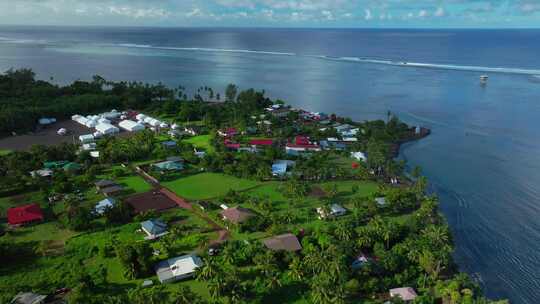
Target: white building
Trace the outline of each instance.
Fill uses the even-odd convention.
[[[119,129],[116,127],[110,124],[104,123],[103,123],[96,125],[96,131],[97,131],[105,135],[107,135],[114,134],[119,132]]]
[[[203,264],[202,260],[196,255],[186,255],[182,256],[173,258],[161,262],[156,265],[156,273],[160,282],[163,283],[168,283],[176,281],[193,276],[197,268],[201,267]]]
[[[93,134],[88,134],[84,135],[80,135],[79,138],[80,142],[84,144],[94,142],[95,139]]]
[[[124,120],[119,123],[119,127],[127,131],[131,132],[135,132],[140,131],[145,129],[144,125],[138,123],[131,120]]]
[[[365,154],[366,153],[360,152],[351,152],[351,157],[359,161],[367,162],[367,158]]]
[[[317,212],[319,215],[319,219],[324,219],[330,216],[331,217],[335,217],[342,216],[346,214],[347,210],[340,205],[336,204],[334,204],[330,206],[329,210],[329,214],[322,208],[317,208]]]
[[[97,147],[96,143],[86,143],[88,144],[83,144],[82,146],[82,150],[87,151],[92,151],[96,149]]]

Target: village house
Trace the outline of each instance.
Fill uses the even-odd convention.
[[[159,280],[162,284],[174,282],[180,280],[191,277],[195,274],[197,268],[201,267],[203,264],[202,260],[196,255],[186,255],[178,257],[172,258],[161,262],[156,265],[155,269]]]
[[[31,292],[20,292],[11,300],[10,304],[42,304],[46,303],[47,299],[47,295],[42,295]]]
[[[337,217],[342,216],[346,214],[347,210],[341,206],[337,204],[332,204],[329,209],[329,215],[328,212],[323,209],[325,208],[320,207],[316,209],[316,210],[319,215],[319,219],[325,219],[329,217]]]
[[[239,134],[238,130],[235,128],[226,128],[228,129],[220,130],[219,129],[218,134],[223,137],[230,138],[235,136]]]
[[[280,235],[270,238],[266,239],[262,241],[265,246],[269,249],[276,251],[282,251],[293,252],[298,251],[302,249],[301,245],[297,237],[294,234],[288,233],[286,234]]]
[[[248,209],[240,207],[234,207],[232,208],[228,208],[220,212],[220,214],[224,220],[226,220],[232,223],[237,224],[244,222],[255,215],[250,209]]]
[[[287,154],[296,155],[303,152],[311,151],[315,152],[317,151],[321,151],[321,147],[315,143],[311,142],[309,138],[310,137],[300,136],[296,136],[292,142],[287,143],[286,148],[286,152]]]
[[[158,219],[150,219],[152,220],[145,221],[141,223],[141,227],[142,231],[146,233],[147,237],[144,238],[146,239],[156,239],[167,234],[168,234],[167,227],[167,225],[162,221]]]
[[[351,152],[351,157],[359,161],[367,162],[367,157],[365,153],[361,152]]]
[[[95,213],[99,215],[103,215],[106,210],[115,206],[116,202],[117,201],[113,198],[105,198],[105,199],[97,203],[95,207],[94,208]]]
[[[391,298],[399,298],[403,301],[409,303],[413,301],[417,298],[417,294],[413,288],[409,287],[400,287],[402,288],[398,288],[390,289],[389,292]]]
[[[164,172],[169,172],[180,171],[184,169],[184,165],[182,161],[171,160],[167,160],[165,161],[152,164],[152,168],[163,173]]]
[[[26,205],[10,208],[7,211],[8,224],[11,226],[19,226],[31,224],[36,222],[40,222],[44,220],[44,216],[42,210],[38,204],[37,203]]]
[[[287,174],[287,170],[295,165],[295,162],[290,160],[275,160],[272,166],[272,175],[281,177]]]
[[[41,170],[37,170],[29,172],[30,176],[35,177],[33,178],[40,177],[49,178],[53,176],[54,173],[53,170],[49,169],[39,169]]]
[[[351,265],[351,268],[354,270],[360,269],[366,265],[369,264],[370,260],[365,254],[361,253],[354,259],[354,260]]]

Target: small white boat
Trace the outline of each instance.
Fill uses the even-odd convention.
[[[483,75],[479,77],[481,78],[480,79],[481,83],[487,83],[489,77],[487,75]]]

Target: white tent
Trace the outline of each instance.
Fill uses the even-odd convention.
[[[67,134],[67,129],[63,128],[60,128],[57,132],[57,134],[63,136]]]
[[[99,120],[98,118],[98,123],[103,124],[101,123],[110,124],[111,122],[111,121],[105,118],[100,118]]]
[[[119,127],[127,131],[131,132],[135,132],[140,131],[145,129],[144,125],[137,123],[131,120],[124,120],[119,123]]]
[[[87,143],[94,142],[95,139],[94,138],[93,134],[85,134],[87,135],[83,135],[79,136],[79,140],[84,144]]]
[[[96,127],[97,123],[98,124],[96,120],[94,120],[90,119],[89,121],[88,119],[84,125],[89,128],[92,128]]]
[[[119,129],[116,127],[110,124],[105,123],[101,123],[97,125],[95,127],[97,131],[105,135],[107,135],[114,134],[119,132]]]
[[[137,114],[135,118],[139,121],[144,121],[144,120],[147,116],[141,113],[142,114]]]

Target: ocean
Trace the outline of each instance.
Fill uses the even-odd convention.
[[[268,95],[307,109],[348,116],[358,120],[384,118],[389,110],[408,123],[432,128],[432,134],[426,139],[404,145],[400,154],[411,167],[419,165],[432,184],[432,188],[440,197],[442,210],[452,229],[456,246],[455,259],[461,270],[468,272],[479,282],[489,297],[510,299],[514,303],[540,303],[540,231],[540,55],[540,30],[448,30],[354,29],[255,29],[145,28],[0,27],[0,71],[12,68],[32,68],[40,78],[64,84],[77,79],[88,79],[97,74],[111,80],[141,81],[193,88],[209,86],[222,91],[229,82],[244,88],[264,89]],[[487,86],[480,85],[479,76],[489,75]]]

